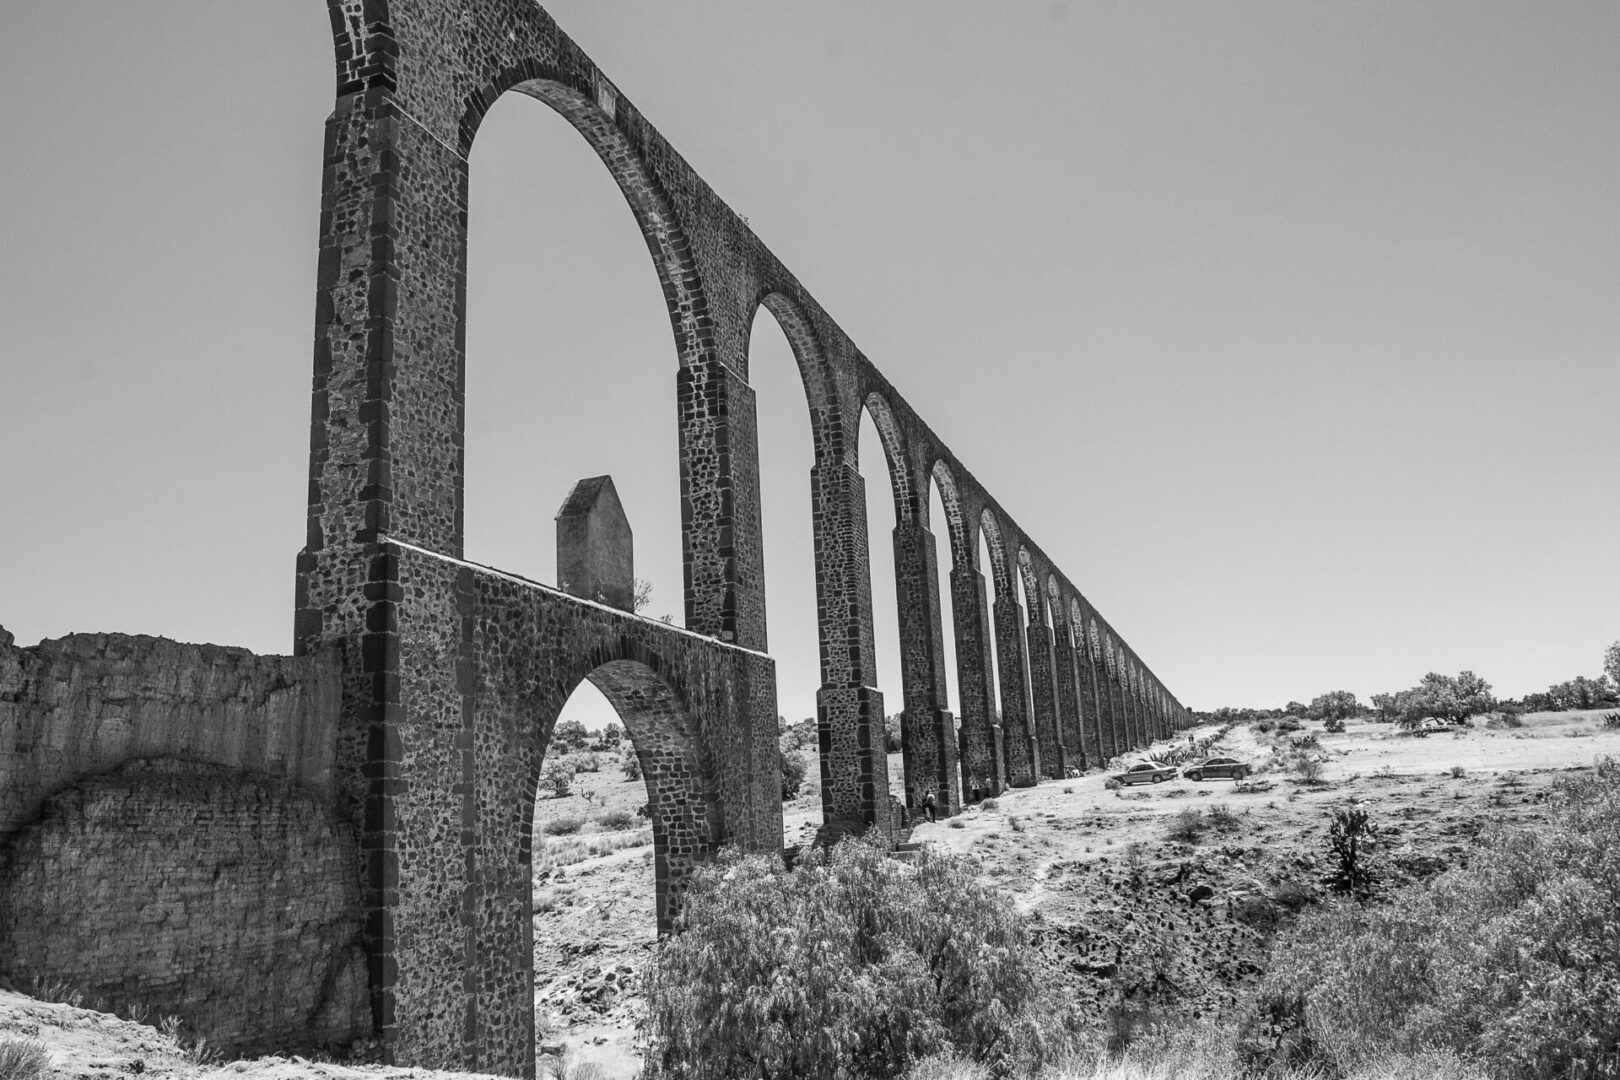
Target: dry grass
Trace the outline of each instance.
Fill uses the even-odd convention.
[[[50,1057],[45,1045],[34,1039],[0,1039],[0,1080],[39,1080],[49,1065]]]
[[[1275,1068],[1258,1074],[1245,1069],[1236,1052],[1231,1032],[1208,1022],[1146,1038],[1121,1053],[1080,1054],[1031,1074],[1013,1074],[1021,1080],[1249,1080],[1262,1074],[1268,1080],[1327,1080],[1328,1074],[1314,1068]],[[1450,1053],[1427,1051],[1410,1054],[1390,1054],[1342,1076],[1342,1080],[1489,1080],[1488,1073]],[[908,1075],[908,1080],[991,1080],[991,1070],[980,1064],[955,1058],[935,1057],[921,1060]]]
[[[533,854],[533,869],[536,874],[548,873],[555,868],[567,866],[625,849],[650,845],[652,841],[651,826],[629,831],[582,832],[562,840],[537,837]]]

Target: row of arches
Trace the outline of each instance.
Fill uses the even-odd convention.
[[[341,646],[344,698],[334,774],[360,837],[361,894],[375,1023],[391,1060],[528,1071],[533,1037],[518,1021],[531,990],[522,938],[527,867],[510,786],[486,798],[479,786],[517,775],[515,757],[544,758],[546,738],[487,737],[547,694],[523,674],[529,634],[570,634],[541,608],[563,595],[526,579],[467,564],[468,472],[481,451],[469,438],[468,251],[474,147],[490,108],[513,93],[540,101],[580,134],[624,198],[651,261],[674,347],[673,480],[683,630],[616,614],[689,655],[680,665],[607,650],[552,682],[559,696],[584,678],[622,712],[645,769],[661,730],[668,785],[648,784],[655,825],[694,848],[727,842],[773,852],[781,842],[775,715],[783,673],[767,656],[803,650],[768,614],[769,580],[792,571],[766,559],[767,508],[780,486],[762,473],[762,448],[787,435],[761,424],[753,350],[762,310],[779,326],[804,405],[797,478],[777,502],[799,506],[814,612],[786,624],[814,623],[817,745],[825,821],[887,830],[893,823],[882,728],[887,707],[900,705],[906,801],[934,787],[943,806],[1098,762],[1185,722],[1186,714],[1121,637],[953,456],[786,269],[532,0],[331,1],[340,97],[328,125],[318,279],[307,545],[300,556],[296,640],[301,653]],[[624,376],[622,356],[559,359],[591,388],[584,412],[613,415]],[[480,908],[480,890],[501,874],[511,879],[506,923]],[[899,687],[879,674],[879,625],[892,626]],[[875,525],[892,526],[893,575],[874,572]],[[874,618],[874,590],[892,597],[893,619]],[[474,500],[526,498],[521,481]],[[492,853],[504,834],[517,855]]]

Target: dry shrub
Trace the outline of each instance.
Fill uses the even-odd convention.
[[[1364,1067],[1374,1046],[1405,1054],[1431,1047],[1477,1058],[1492,1074],[1516,1080],[1553,1076],[1613,1077],[1620,1068],[1620,946],[1616,943],[1614,912],[1620,909],[1620,762],[1605,758],[1590,775],[1563,779],[1551,790],[1549,821],[1529,828],[1496,827],[1475,847],[1469,865],[1395,894],[1378,907],[1342,902],[1306,916],[1277,945],[1263,991],[1275,999],[1301,999],[1300,1014],[1319,1060],[1333,1069]]]
[[[596,816],[594,820],[599,827],[611,831],[623,831],[634,827],[638,821],[637,816],[628,811],[620,809],[607,811]]]
[[[0,1080],[40,1080],[49,1064],[49,1053],[43,1044],[35,1040],[8,1038],[0,1041]]]
[[[1189,806],[1176,814],[1165,832],[1168,840],[1190,844],[1197,844],[1208,827],[1200,810]]]
[[[577,833],[584,823],[584,819],[574,815],[566,815],[561,817],[548,820],[542,826],[542,830],[545,834],[555,836],[571,835]]]
[[[1288,769],[1296,780],[1303,784],[1310,785],[1319,783],[1323,770],[1323,761],[1317,755],[1303,751],[1297,751],[1289,757]]]
[[[1060,1045],[1063,1028],[1049,1019],[1024,921],[1008,898],[982,883],[975,862],[923,848],[915,862],[899,863],[874,844],[846,839],[829,853],[820,849],[786,872],[771,858],[727,854],[694,876],[679,933],[661,942],[646,971],[646,1077],[712,1080],[743,1076],[798,1077],[896,1077],[928,1055],[955,1054],[1005,1071],[1034,1069]]]

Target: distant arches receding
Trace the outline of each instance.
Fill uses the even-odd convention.
[[[687,366],[713,348],[708,305],[688,239],[664,189],[600,102],[616,99],[616,91],[597,75],[598,85],[577,85],[569,75],[531,58],[507,68],[467,98],[459,128],[461,153],[470,154],[480,124],[499,96],[513,90],[545,103],[567,120],[590,144],[624,195],[646,240],[665,297],[681,366]]]
[[[896,524],[911,524],[918,518],[917,501],[912,482],[910,463],[903,436],[885,399],[875,391],[868,394],[863,404],[866,414],[870,416],[882,446],[893,493]]]
[[[945,524],[949,535],[953,568],[972,564],[970,546],[973,539],[970,535],[954,476],[944,459],[936,459],[930,471],[934,483],[938,489],[946,520]]]
[[[1045,598],[1043,591],[1039,588],[1032,558],[1026,548],[1020,545],[1017,556],[1018,569],[1022,582],[1024,596],[1028,609],[1025,614],[1027,620],[1030,625],[1045,625],[1047,621],[1044,610]]]
[[[1014,591],[1011,569],[999,526],[992,512],[987,508],[981,512],[980,528],[981,534],[984,538],[990,556],[995,598],[1009,598],[1013,596]]]
[[[756,298],[745,322],[751,329],[761,307],[768,311],[786,336],[798,367],[812,428],[824,451],[829,454],[841,448],[843,436],[839,420],[839,407],[821,341],[810,320],[798,303],[780,291],[766,290]]]

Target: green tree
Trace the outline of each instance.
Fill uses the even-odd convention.
[[[804,756],[799,750],[779,750],[779,760],[781,776],[781,797],[783,802],[796,797],[803,783],[807,768]]]
[[[1391,708],[1400,724],[1413,728],[1423,719],[1430,716],[1460,721],[1474,714],[1490,711],[1496,704],[1488,683],[1473,672],[1464,670],[1455,678],[1434,672],[1427,673],[1417,686],[1393,695],[1375,695],[1373,700],[1382,715],[1386,707]],[[1381,705],[1379,697],[1387,699]]]
[[[575,776],[575,768],[569,760],[558,759],[550,762],[544,767],[539,784],[540,791],[554,798],[560,798],[570,794],[572,782]]]
[[[1345,719],[1355,717],[1360,713],[1361,706],[1353,691],[1332,691],[1314,698],[1306,710],[1305,715],[1312,719],[1324,720],[1329,719]]]
[[[582,721],[566,720],[557,723],[554,727],[548,747],[548,752],[571,753],[585,750],[592,740]]]
[[[1620,686],[1620,641],[1616,641],[1607,648],[1604,655],[1604,672],[1615,685]]]
[[[1549,710],[1562,711],[1600,708],[1617,703],[1616,688],[1605,673],[1594,679],[1579,676],[1563,683],[1550,686],[1545,695],[1536,695],[1538,704],[1544,704]]]

